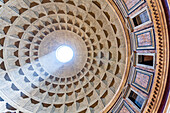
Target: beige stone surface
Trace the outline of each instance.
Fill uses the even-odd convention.
[[[0,111],[3,112],[12,111],[28,113],[30,112],[39,113],[85,113],[83,112],[92,113],[99,113],[111,100],[120,85],[125,70],[126,54],[126,48],[125,37],[121,23],[113,8],[104,0],[97,1],[89,0],[11,0],[7,1],[3,0],[3,2],[0,1],[1,6],[0,9],[0,41],[1,39],[0,48],[1,52],[0,63],[0,83],[4,85],[0,85],[0,96],[4,101],[0,103]],[[73,60],[65,64],[59,63],[55,57],[55,51],[59,46],[64,44],[70,46],[74,52]]]

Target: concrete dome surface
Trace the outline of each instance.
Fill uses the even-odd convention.
[[[109,113],[138,113],[142,112],[150,113],[163,112],[168,113],[170,97],[167,96],[169,91],[168,77],[169,55],[169,46],[168,19],[169,11],[166,10],[167,2],[159,0],[0,0],[0,112],[33,113]]]

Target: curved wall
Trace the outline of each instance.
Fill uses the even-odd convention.
[[[75,108],[73,103],[78,107],[76,112],[81,113],[92,112],[96,113],[100,111],[106,113],[106,112],[119,113],[138,113],[142,112],[147,113],[152,113],[163,112],[165,104],[160,104],[164,102],[168,99],[162,97],[170,90],[166,88],[168,79],[169,53],[169,38],[167,18],[168,17],[164,10],[163,5],[161,0],[107,0],[103,2],[95,0],[91,0],[94,6],[92,9],[84,2],[84,6],[88,6],[90,11],[85,11],[83,6],[78,6],[79,1],[75,0],[40,0],[37,2],[29,0],[24,0],[23,4],[27,3],[27,5],[31,8],[37,7],[37,3],[42,4],[48,4],[48,2],[57,2],[68,3],[70,7],[72,11],[66,13],[71,16],[71,23],[68,29],[81,37],[84,32],[86,37],[90,37],[92,39],[85,38],[84,41],[88,48],[87,52],[89,56],[87,57],[90,59],[93,53],[95,55],[96,50],[93,48],[99,48],[104,47],[107,54],[110,45],[109,42],[113,45],[117,45],[114,50],[112,50],[110,55],[105,56],[109,58],[115,54],[117,55],[116,59],[120,59],[119,61],[126,65],[125,67],[122,66],[113,68],[109,65],[113,64],[106,63],[107,70],[111,71],[115,70],[115,73],[111,75],[104,75],[101,71],[106,68],[101,68],[99,74],[95,74],[90,79],[87,74],[85,76],[83,69],[77,76],[69,77],[74,82],[64,83],[61,82],[69,79],[65,78],[59,78],[57,82],[61,89],[63,85],[69,87],[69,83],[73,84],[74,88],[65,88],[67,89],[75,90],[68,94],[67,92],[68,102],[64,103],[65,107],[61,104],[51,104],[50,102],[38,101],[37,98],[32,98],[30,94],[26,94],[20,91],[20,87],[15,86],[11,81],[10,77],[15,80],[15,72],[9,72],[4,68],[11,63],[7,62],[4,66],[3,57],[3,46],[12,45],[18,46],[19,45],[16,41],[13,45],[11,40],[9,40],[4,43],[4,37],[10,32],[9,27],[4,21],[8,22],[13,28],[12,23],[15,22],[16,16],[13,16],[9,19],[1,17],[1,25],[7,25],[1,28],[0,57],[1,61],[0,66],[1,81],[6,85],[0,87],[1,91],[7,93],[0,93],[0,107],[3,112],[31,112],[31,108],[35,112],[33,109],[35,104],[40,104],[37,111],[42,112],[51,108],[51,112],[69,112]],[[73,25],[72,17],[81,18],[86,14],[90,15],[89,20],[85,22],[86,24],[85,28],[89,27],[92,21],[97,22],[96,27],[91,27],[88,33],[83,27],[79,30],[79,25],[84,23],[78,22]],[[1,0],[0,8],[10,8],[20,15],[27,10],[21,6],[15,7],[8,7],[9,0]],[[106,5],[106,1],[113,9],[109,9],[102,12],[103,17],[95,17],[97,11]],[[90,93],[86,95],[88,91],[84,93],[85,97],[73,99],[70,95],[73,93],[77,94],[89,88]],[[55,26],[55,30],[60,29],[65,29],[64,26],[68,26],[61,17],[49,18],[53,19],[58,18],[62,25]],[[36,61],[37,57],[35,52],[38,46],[40,45],[38,39],[33,45],[34,50],[30,50],[34,55],[30,58]],[[101,42],[97,34],[94,39],[90,36],[99,28],[98,34],[102,30],[101,37],[107,38]],[[92,71],[96,69],[97,63],[92,62],[87,64],[84,69],[88,69]],[[101,85],[94,85],[96,80],[100,81],[96,77],[96,75],[101,75],[101,84],[110,84],[97,88]],[[15,99],[15,95],[3,95],[5,94],[9,94],[9,90],[4,90],[7,85],[11,92],[16,92],[15,94],[21,96]],[[42,94],[47,91],[50,98],[54,95],[48,90],[43,90],[41,89],[36,93],[44,95]],[[78,15],[72,6],[73,5],[79,7],[82,12]],[[40,76],[38,80],[39,82],[55,78],[54,76],[49,76],[49,79],[45,79]],[[108,27],[104,27],[106,20],[112,21],[113,25],[112,24]],[[24,30],[28,27],[26,24],[23,26],[19,25],[13,26]],[[10,47],[13,49],[6,49],[6,51],[13,51],[14,56],[18,56],[13,46]],[[36,14],[41,11],[41,7],[34,14],[42,18],[44,14]],[[20,76],[24,75],[22,70],[18,68],[17,72]],[[83,107],[84,103],[84,98],[87,98],[87,109]],[[48,31],[53,30],[47,27],[46,31],[42,32],[46,37]],[[21,38],[22,34],[20,33],[10,37]],[[79,84],[85,81],[84,79],[89,83],[83,84],[79,91]],[[118,17],[121,23],[119,26],[114,20]],[[54,11],[49,11],[50,7],[45,9],[48,14],[52,14]],[[33,37],[36,37],[36,30],[31,29]],[[14,62],[15,66],[21,66],[18,63],[22,60],[18,60]],[[30,90],[38,88],[35,84],[32,84]],[[121,36],[113,40],[107,37],[114,36]],[[27,108],[23,108],[25,103],[30,98]],[[123,78],[121,82],[120,78],[111,80],[111,76],[116,77]],[[32,24],[36,20],[33,17],[29,20]],[[21,63],[25,62],[29,64],[30,60],[24,59]],[[45,87],[52,83],[45,81],[44,84]],[[98,57],[107,62],[105,58],[101,56],[102,52]],[[44,26],[46,28],[48,23],[44,23],[44,25],[42,26],[38,26],[39,29]],[[113,12],[117,13],[116,16],[105,12]],[[117,30],[119,31],[124,30],[122,34],[116,34]],[[31,82],[26,77],[25,79],[20,81]],[[94,93],[99,90],[103,91],[102,94]],[[25,73],[30,73],[32,67],[28,67],[29,72],[25,71]],[[26,49],[28,45],[21,41]],[[97,41],[102,44],[94,45],[94,44]],[[120,71],[121,75],[117,74],[116,70]],[[32,39],[28,36],[27,42]],[[56,95],[63,97],[61,93]],[[0,14],[4,14],[3,9]],[[113,29],[111,33],[109,27]],[[83,77],[79,80],[79,75]],[[100,98],[100,101],[94,97]],[[63,13],[60,9],[58,12]],[[62,37],[66,36],[61,33]],[[43,37],[39,36],[42,41]],[[22,54],[23,50],[18,54]],[[91,68],[87,67],[91,64]],[[64,8],[59,6],[59,9]],[[89,51],[94,49],[94,51],[90,52]],[[28,20],[29,17],[24,19]],[[107,61],[110,62],[111,58]],[[6,72],[11,74],[5,74]],[[119,86],[116,84],[122,84]],[[17,99],[17,105],[15,102]],[[10,10],[8,13],[11,14]],[[81,32],[76,32],[80,30]],[[93,32],[89,34],[92,30]],[[98,51],[100,54],[100,49]]]
[[[168,78],[169,53],[169,39],[166,18],[161,1],[147,0],[126,0],[122,1],[115,1],[119,7],[119,9],[124,17],[125,21],[127,19],[129,27],[130,34],[132,55],[131,68],[129,75],[129,80],[126,87],[127,87],[123,94],[122,98],[119,99],[110,112],[154,112],[152,113],[158,112],[166,86],[166,82]],[[152,64],[148,63],[149,59],[153,62]],[[154,56],[151,58],[148,56]],[[144,64],[144,58],[146,62]]]

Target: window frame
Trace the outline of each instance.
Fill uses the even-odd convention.
[[[131,21],[134,28],[135,29],[140,28],[142,26],[146,25],[150,23],[152,23],[152,21],[149,11],[147,7],[145,7],[138,12],[129,18],[131,18]],[[148,17],[149,17],[149,21],[148,21],[137,26],[134,25],[134,23],[133,18],[139,15],[143,12],[146,11],[147,11]]]
[[[135,90],[131,88],[130,88],[126,96],[126,101],[127,99],[129,103],[130,101],[130,105],[131,104],[140,112],[142,112],[144,107],[146,104],[147,98],[140,94],[138,94],[140,93]],[[130,94],[131,90],[132,91],[138,95],[142,98],[144,99],[144,101],[141,107],[141,109],[138,108],[134,103],[135,102],[133,102],[128,98]]]
[[[155,69],[155,55],[156,57],[155,53],[136,53],[136,65],[139,66],[145,67],[148,68]],[[139,64],[138,61],[138,56],[140,55],[144,55],[153,56],[153,66],[151,66],[143,64]]]

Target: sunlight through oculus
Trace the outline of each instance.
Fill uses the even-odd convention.
[[[63,63],[69,62],[73,57],[73,50],[68,46],[63,45],[63,46],[58,47],[56,51],[56,56],[57,60]]]

